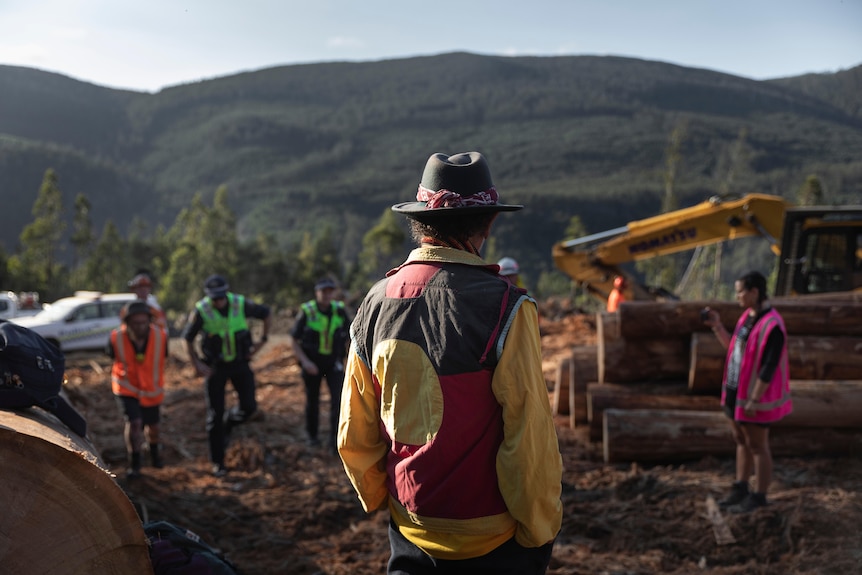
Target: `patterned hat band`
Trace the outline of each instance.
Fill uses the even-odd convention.
[[[496,189],[492,187],[485,191],[481,191],[469,196],[464,196],[460,194],[443,189],[435,192],[420,185],[417,192],[417,201],[426,202],[426,209],[478,206],[490,206],[497,205],[498,201],[498,195]]]

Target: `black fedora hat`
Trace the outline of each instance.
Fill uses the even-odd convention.
[[[478,152],[466,152],[449,156],[441,153],[432,154],[426,164],[417,194],[417,201],[395,204],[391,209],[415,219],[435,218],[441,216],[467,213],[476,214],[521,210],[523,205],[510,205],[499,203],[499,197],[492,181],[488,165],[483,155]]]

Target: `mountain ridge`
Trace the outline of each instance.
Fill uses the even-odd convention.
[[[478,149],[487,156],[504,200],[529,204],[519,222],[504,222],[499,248],[533,262],[534,271],[550,269],[549,245],[561,238],[571,216],[580,215],[592,233],[657,213],[664,190],[669,139],[674,130],[684,131],[674,189],[681,205],[695,203],[714,193],[760,191],[792,198],[810,173],[820,177],[833,203],[862,202],[862,75],[862,65],[839,73],[755,81],[715,71],[617,56],[503,57],[456,53],[369,62],[334,62],[273,67],[173,86],[151,93],[105,88],[49,72],[0,65],[0,171],[8,208],[0,217],[0,240],[8,252],[13,250],[46,167],[56,169],[68,208],[78,192],[89,195],[97,230],[110,218],[125,230],[136,215],[154,227],[168,224],[196,193],[208,197],[225,184],[244,238],[271,231],[286,246],[327,226],[339,230],[344,258],[354,256],[363,234],[390,204],[411,199],[425,159],[432,153]]]

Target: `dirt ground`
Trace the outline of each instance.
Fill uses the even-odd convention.
[[[207,456],[203,386],[186,361],[181,341],[172,341],[162,428],[165,469],[144,468],[143,478],[127,482],[121,420],[110,392],[109,366],[105,360],[70,358],[67,372],[69,396],[87,418],[93,443],[145,520],[166,520],[189,529],[220,550],[246,574],[384,574],[389,551],[386,514],[365,515],[335,455],[305,445],[303,427],[304,393],[298,369],[284,335],[273,337],[253,361],[258,386],[257,397],[266,418],[237,428],[227,454],[229,474],[220,480],[211,476]],[[570,429],[567,417],[558,417],[557,428],[564,465],[563,486],[564,519],[548,573],[557,575],[714,574],[862,574],[862,458],[777,458],[769,506],[747,515],[724,515],[736,543],[718,545],[706,508],[707,497],[720,498],[733,478],[733,460],[708,458],[681,465],[642,467],[632,464],[604,465],[600,446],[589,443],[585,429]],[[544,308],[541,322],[545,377],[551,391],[557,360],[573,346],[596,342],[589,316],[561,313],[557,308]],[[322,415],[322,438],[329,431]]]

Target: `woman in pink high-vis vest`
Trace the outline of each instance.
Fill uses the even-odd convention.
[[[786,331],[783,320],[767,301],[765,276],[755,271],[746,274],[734,282],[736,299],[745,310],[737,322],[732,334],[725,329],[716,310],[708,310],[705,322],[728,351],[722,385],[722,405],[730,421],[736,445],[736,479],[728,496],[718,503],[732,512],[748,512],[767,504],[766,494],[772,478],[772,458],[769,443],[769,425],[792,412],[792,402],[790,397]],[[754,491],[749,488],[749,478],[753,472],[755,476]]]

